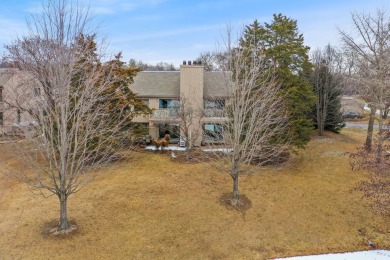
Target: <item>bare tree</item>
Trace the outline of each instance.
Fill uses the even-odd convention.
[[[212,52],[208,51],[206,52],[200,53],[196,60],[201,63],[204,67],[205,72],[206,71],[220,71],[227,67],[228,65],[229,54],[226,52],[218,51]]]
[[[363,170],[370,171],[371,175],[370,179],[361,182],[357,185],[355,189],[359,190],[364,192],[364,197],[374,202],[372,205],[375,211],[381,214],[389,216],[390,212],[390,158],[387,153],[380,154],[382,157],[378,159],[377,153],[367,150],[363,148],[358,148],[357,152],[351,154],[351,165],[353,170]],[[390,147],[389,145],[384,145],[382,149],[389,151]],[[375,141],[373,145],[373,150],[377,149],[376,147],[377,143]],[[389,133],[387,130],[387,134]]]
[[[10,106],[28,114],[30,124],[19,128],[25,140],[15,142],[10,152],[14,152],[14,158],[25,166],[25,170],[8,169],[7,174],[18,179],[39,190],[45,189],[58,197],[60,204],[60,232],[67,232],[69,228],[67,210],[68,197],[78,191],[95,176],[97,169],[105,166],[115,160],[126,144],[120,137],[128,136],[130,129],[124,129],[122,123],[128,120],[131,115],[121,107],[115,107],[115,114],[106,101],[116,94],[107,90],[115,79],[111,65],[102,66],[100,53],[96,51],[93,41],[86,41],[82,44],[78,44],[83,35],[93,35],[94,31],[89,28],[90,16],[88,10],[67,0],[50,0],[43,7],[42,13],[32,17],[29,26],[30,32],[28,36],[17,40],[7,48],[10,59],[17,62],[21,70],[13,89],[9,89],[5,96]]]
[[[350,53],[355,57],[354,61],[355,73],[351,74],[350,79],[358,88],[359,93],[367,102],[371,110],[370,118],[365,146],[367,150],[371,150],[372,146],[373,126],[376,109],[380,111],[378,120],[379,128],[381,131],[383,124],[383,111],[386,106],[386,100],[389,100],[390,90],[389,84],[390,48],[390,21],[388,11],[384,10],[377,10],[376,15],[352,12],[352,17],[353,25],[355,30],[355,34],[351,34],[341,30],[339,30],[346,49]],[[377,148],[378,158],[381,158],[383,136],[379,130],[378,139],[378,144]]]
[[[288,150],[289,141],[288,134],[288,115],[286,111],[283,97],[280,91],[280,85],[273,80],[273,70],[262,54],[261,49],[253,47],[250,51],[244,48],[229,48],[223,53],[229,53],[231,58],[228,65],[228,70],[224,69],[226,91],[229,95],[224,111],[225,119],[219,123],[223,131],[210,135],[218,137],[219,144],[213,145],[208,151],[213,152],[221,169],[232,177],[233,183],[233,189],[232,204],[239,202],[239,178],[240,174],[248,172],[252,165],[263,165],[271,162],[275,162],[280,155]],[[229,38],[227,46],[233,46]],[[206,138],[211,133],[205,132]]]
[[[161,61],[154,65],[145,63],[144,62],[140,60],[130,59],[129,63],[128,64],[129,67],[138,68],[141,70],[146,71],[178,71],[178,67],[177,69],[172,63],[163,62]]]
[[[325,125],[335,125],[340,124],[341,119],[340,112],[340,94],[341,96],[340,86],[342,79],[341,75],[342,69],[342,59],[340,54],[328,44],[323,50],[317,49],[312,55],[312,62],[314,65],[313,79],[314,91],[317,97],[316,102],[316,121],[318,129],[318,133],[321,137],[324,133]]]
[[[202,126],[201,121],[203,117],[203,111],[202,107],[198,107],[192,104],[190,100],[183,96],[181,96],[179,107],[172,108],[172,114],[175,116],[167,118],[161,125],[172,124],[177,124],[178,127],[172,129],[174,134],[178,136],[184,141],[186,149],[186,153],[187,161],[190,157],[190,154],[194,146],[199,145],[202,137]]]

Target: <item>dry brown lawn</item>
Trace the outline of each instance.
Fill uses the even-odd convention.
[[[220,197],[232,189],[232,181],[228,175],[220,173],[208,164],[182,164],[171,160],[165,154],[135,153],[132,158],[107,169],[94,181],[69,199],[69,216],[76,221],[79,227],[78,233],[66,238],[43,235],[44,226],[49,222],[57,219],[59,205],[56,197],[43,198],[32,194],[26,185],[0,177],[0,259],[19,259],[23,258],[46,259],[57,257],[62,259],[261,259],[288,256],[369,249],[366,239],[370,239],[381,248],[390,249],[390,218],[373,214],[368,201],[362,200],[362,194],[351,190],[358,182],[368,177],[366,173],[351,171],[345,152],[353,151],[363,136],[362,131],[345,130],[339,135],[327,133],[327,138],[313,138],[306,150],[297,155],[289,165],[281,169],[269,168],[259,169],[257,173],[240,177],[240,190],[252,203],[252,207],[243,213],[228,209],[219,203]]]

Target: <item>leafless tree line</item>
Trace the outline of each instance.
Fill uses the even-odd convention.
[[[371,14],[353,12],[351,15],[354,29],[355,31],[351,33],[341,30],[340,31],[345,50],[352,62],[350,73],[347,79],[351,84],[355,86],[359,95],[363,97],[371,109],[368,133],[365,146],[369,151],[372,147],[373,131],[373,125],[377,110],[379,110],[378,119],[379,130],[383,129],[383,113],[388,105],[390,97],[389,77],[390,59],[390,29],[389,25],[390,21],[388,11],[379,9],[375,15]],[[380,130],[377,138],[380,146],[383,138]],[[381,149],[378,149],[378,157],[380,157]]]
[[[370,180],[361,182],[357,189],[364,191],[366,197],[374,200],[375,208],[379,209],[382,213],[388,214],[390,203],[389,146],[385,143],[385,139],[389,138],[389,131],[386,127],[384,119],[388,113],[390,96],[390,19],[389,12],[384,9],[378,9],[375,14],[354,12],[351,14],[354,31],[350,33],[340,30],[345,49],[350,61],[351,69],[347,79],[349,83],[355,87],[358,94],[367,102],[370,109],[370,116],[367,136],[364,148],[360,148],[357,152],[351,155],[353,169],[368,170],[372,173]],[[373,127],[375,120],[378,122],[378,130],[375,136]]]

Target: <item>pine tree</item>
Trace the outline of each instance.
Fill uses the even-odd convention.
[[[244,35],[241,39],[240,44],[241,48],[247,49],[249,54],[254,51],[262,53],[274,67],[276,80],[281,86],[281,95],[286,95],[286,101],[290,116],[290,133],[294,146],[299,147],[304,147],[310,139],[310,133],[313,127],[310,117],[311,111],[315,98],[310,82],[310,72],[312,67],[309,61],[308,55],[309,47],[305,46],[303,35],[298,33],[297,21],[289,18],[281,14],[273,14],[273,22],[262,25],[256,20],[245,28]]]
[[[342,118],[341,111],[341,89],[340,85],[342,82],[341,70],[342,66],[342,56],[338,51],[329,45],[327,45],[323,50],[319,49],[312,54],[312,60],[314,68],[312,75],[312,80],[313,90],[316,96],[316,103],[313,110],[313,121],[318,130],[318,133],[321,137],[324,133],[324,130],[330,130],[338,133],[345,125]]]
[[[106,124],[114,125],[121,124],[116,128],[116,133],[106,133],[91,140],[90,149],[93,150],[95,146],[101,145],[100,141],[110,136],[112,142],[122,146],[124,141],[130,141],[129,133],[131,134],[136,131],[139,131],[139,125],[131,121],[136,115],[146,115],[152,111],[144,103],[128,86],[133,82],[136,75],[140,70],[136,68],[126,66],[125,62],[121,61],[122,56],[121,53],[116,54],[113,59],[101,64],[96,53],[95,35],[81,35],[78,39],[76,48],[81,50],[82,56],[79,56],[79,62],[84,64],[87,60],[91,65],[90,68],[97,69],[91,64],[98,64],[97,68],[102,72],[98,84],[109,81],[105,90],[101,93],[102,97],[96,107],[103,107],[104,112],[101,116]],[[73,83],[77,82],[86,73],[87,75],[90,71],[80,70],[73,78]]]

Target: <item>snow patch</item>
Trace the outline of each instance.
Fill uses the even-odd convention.
[[[185,147],[169,146],[168,147],[164,147],[162,150],[168,151],[186,151],[186,147]],[[145,149],[150,150],[157,150],[156,147],[154,146],[146,146]],[[160,147],[158,150],[161,150],[161,149]]]
[[[274,260],[277,260],[285,259],[292,260],[389,260],[390,258],[390,251],[386,250],[372,250],[370,251],[351,252],[345,253],[332,254],[316,255],[306,256],[302,256],[283,258],[278,258]]]

